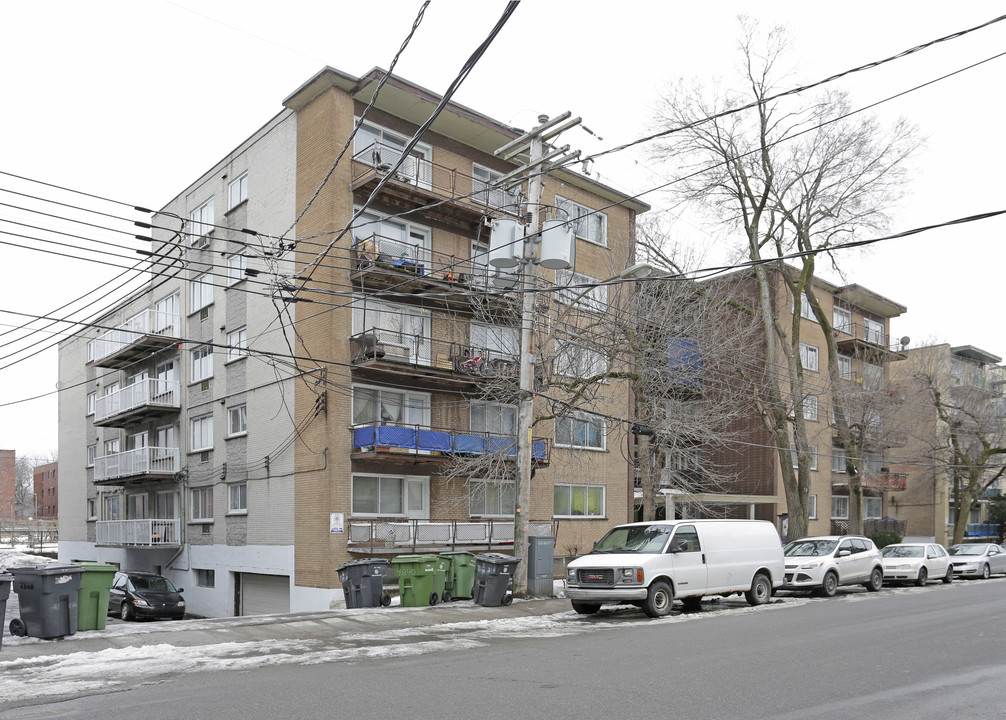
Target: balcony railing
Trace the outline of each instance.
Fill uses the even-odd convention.
[[[855,347],[868,351],[868,354],[887,356],[892,353],[899,354],[903,352],[903,347],[899,342],[892,343],[884,330],[855,323],[840,325],[835,325],[834,330],[839,349]]]
[[[412,520],[396,520],[350,521],[348,543],[350,552],[378,552],[383,550],[390,552],[414,552],[420,549],[491,548],[512,546],[514,542],[514,520],[510,519],[458,521]],[[532,521],[528,524],[529,536],[552,536],[552,522]]]
[[[93,479],[95,483],[122,480],[145,476],[170,476],[180,471],[180,455],[179,448],[156,447],[144,447],[128,451],[95,458]]]
[[[178,410],[180,406],[180,387],[179,382],[147,378],[96,399],[94,423],[100,425],[113,418],[124,418],[139,415]]]
[[[91,343],[90,357],[96,365],[107,367],[121,367],[136,361],[141,355],[166,346],[176,341],[180,333],[179,318],[178,314],[147,309],[134,316],[118,327],[105,333]]]
[[[374,452],[407,450],[410,454],[476,456],[496,453],[507,458],[517,458],[517,441],[515,436],[491,433],[426,427],[421,425],[375,423],[352,427],[353,452]],[[531,451],[533,460],[542,463],[549,462],[550,441],[544,438],[532,438]]]
[[[152,519],[101,521],[96,522],[96,544],[106,546],[128,546],[147,547],[178,546],[180,542],[180,519]]]
[[[351,362],[357,364],[375,360],[438,368],[466,375],[484,378],[515,377],[518,371],[518,355],[487,348],[477,348],[459,343],[437,340],[424,336],[377,328],[373,328],[350,337]]]

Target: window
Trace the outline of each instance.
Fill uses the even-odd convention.
[[[801,292],[801,298],[800,317],[816,322],[816,318],[811,307],[809,299],[806,292]],[[795,313],[795,298],[793,298],[791,308]]]
[[[207,415],[190,420],[191,428],[191,444],[190,451],[199,451],[212,449],[213,445],[213,419],[212,415]]]
[[[87,461],[86,467],[93,467],[95,462],[96,452],[98,446],[93,444],[87,446]]]
[[[96,499],[92,498],[87,498],[87,507],[86,511],[88,520],[97,520],[97,503]]]
[[[852,364],[851,357],[839,355],[837,357],[837,361],[839,376],[841,379],[848,380],[852,380]]]
[[[605,486],[556,484],[554,488],[554,502],[553,515],[559,517],[603,517],[605,512]]]
[[[883,517],[882,510],[883,501],[881,497],[864,497],[863,500],[864,503],[863,514],[864,519],[879,519]]]
[[[195,569],[195,584],[200,587],[213,588],[215,587],[215,569]]]
[[[803,416],[805,420],[818,421],[818,400],[817,396],[809,395],[804,397],[803,402]]]
[[[154,334],[165,334],[170,335],[180,332],[177,328],[178,318],[180,306],[179,300],[180,294],[176,293],[163,298],[155,302],[154,307],[153,330]]]
[[[360,162],[368,162],[381,171],[388,171],[398,163],[409,140],[405,137],[369,122],[364,122],[357,118],[358,127],[354,144],[354,159]],[[413,183],[425,187],[430,187],[432,177],[431,146],[419,142],[412,150],[409,156],[397,167],[396,180]]]
[[[485,352],[487,360],[502,359],[515,360],[519,357],[520,349],[520,332],[518,328],[505,326],[476,323],[472,323],[470,327],[470,337],[473,354],[477,352]]]
[[[190,213],[190,245],[195,246],[200,244],[200,239],[211,234],[213,230],[214,218],[214,201],[212,197]]]
[[[604,419],[594,416],[566,415],[557,417],[555,421],[555,445],[560,446],[589,449],[604,449],[606,428]]]
[[[885,345],[885,337],[884,326],[882,322],[878,322],[869,318],[864,318],[864,339],[868,342],[880,345]]]
[[[213,377],[213,352],[212,347],[205,345],[191,351],[192,366],[191,367],[191,382],[197,382]]]
[[[375,253],[379,262],[424,273],[429,272],[431,258],[430,253],[430,229],[401,219],[389,218],[368,211],[360,214],[353,230],[354,240],[358,249],[366,248],[368,253]]]
[[[429,517],[427,506],[429,495],[429,476],[399,476],[353,475],[351,492],[352,514],[357,515],[375,515],[416,517],[420,518]]]
[[[237,483],[228,486],[228,513],[247,513],[247,483]]]
[[[353,421],[354,425],[377,423],[388,425],[402,424],[429,426],[430,398],[428,393],[359,386],[353,386]]]
[[[120,520],[120,496],[116,494],[101,494],[101,499],[102,519],[108,521]]]
[[[236,254],[227,258],[227,285],[231,286],[245,279],[246,275],[247,261],[246,255]]]
[[[818,371],[819,366],[818,361],[819,354],[817,347],[804,343],[800,343],[799,349],[801,365],[805,370]]]
[[[864,475],[876,475],[882,473],[883,461],[882,454],[873,452],[865,452],[862,457],[861,462],[861,473]]]
[[[238,205],[247,200],[248,194],[248,175],[246,172],[228,185],[228,211],[234,208]]]
[[[120,449],[120,441],[118,437],[114,439],[105,441],[104,446],[104,455],[106,456],[113,455],[119,453]]]
[[[431,358],[431,317],[428,311],[396,304],[368,299],[358,295],[353,299],[353,334],[368,332],[364,343],[379,345],[386,358],[429,366]]]
[[[577,307],[602,312],[607,309],[607,286],[599,285],[600,280],[569,270],[556,270],[556,285],[562,289],[557,293],[557,302],[568,304],[575,302]]]
[[[194,522],[213,522],[213,502],[212,487],[205,488],[195,488],[191,490],[191,520]]]
[[[841,332],[848,334],[852,334],[852,314],[850,310],[836,305],[833,309],[833,325],[835,330]]]
[[[195,312],[207,306],[213,302],[213,289],[212,280],[209,275],[204,273],[193,280],[190,287],[191,291],[191,305],[190,312]]]
[[[810,494],[808,502],[808,519],[817,519],[817,494]]]
[[[841,473],[843,474],[847,472],[847,461],[845,449],[841,447],[832,447],[832,473]]]
[[[155,517],[159,519],[173,519],[178,518],[178,496],[176,492],[172,491],[157,491],[155,499]]]
[[[818,470],[818,462],[817,445],[809,445],[808,448],[811,455],[811,470]],[[792,468],[797,469],[798,467],[798,455],[795,447],[791,445]]]
[[[88,394],[87,395],[87,416],[94,415],[95,411],[97,392],[93,392]]]
[[[599,245],[606,246],[606,215],[602,211],[597,211],[556,195],[556,204],[561,212],[559,218],[568,220],[577,237]],[[563,212],[566,218],[561,217]]]
[[[846,496],[833,496],[831,506],[831,515],[832,519],[848,519],[849,515],[849,498]]]
[[[876,365],[870,363],[864,362],[863,366],[864,386],[868,389],[874,390],[878,389],[883,385],[884,375],[884,370],[882,366]]]
[[[607,360],[604,354],[596,350],[588,348],[570,341],[556,340],[555,371],[557,375],[584,379],[604,375],[607,371]]]
[[[516,214],[518,210],[518,195],[512,190],[507,190],[498,187],[494,188],[490,186],[500,181],[504,174],[473,163],[473,170],[472,175],[473,201],[480,203],[489,207],[501,209]]]
[[[227,343],[228,347],[227,354],[227,362],[242,358],[247,356],[247,328],[241,328],[227,334]]]
[[[247,434],[247,424],[246,405],[242,404],[237,406],[231,407],[228,411],[228,435],[231,437]]]
[[[490,516],[513,517],[515,509],[515,483],[499,482],[492,482],[469,479],[469,496],[470,516]]]
[[[497,435],[516,436],[517,418],[517,410],[516,406],[497,404],[480,403],[471,405],[470,416],[470,429],[474,432],[484,432]]]

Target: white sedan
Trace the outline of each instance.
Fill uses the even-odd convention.
[[[882,550],[884,582],[913,582],[919,586],[925,585],[928,579],[939,579],[946,583],[953,582],[954,568],[947,550],[941,545],[936,543],[899,543],[885,546]]]

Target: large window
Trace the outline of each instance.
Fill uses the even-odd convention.
[[[357,425],[375,423],[390,425],[429,425],[430,401],[430,394],[410,391],[361,386],[353,386],[353,423]]]
[[[213,302],[213,288],[212,279],[209,274],[202,274],[193,280],[191,286],[191,305],[190,312],[195,312],[207,306]]]
[[[212,197],[190,213],[190,245],[195,245],[200,244],[200,239],[212,233],[214,221],[214,201]]]
[[[485,432],[497,435],[516,436],[517,418],[517,407],[509,405],[480,403],[471,405],[470,418],[470,429],[474,432]]]
[[[607,372],[607,359],[603,353],[583,346],[571,341],[556,340],[555,373],[560,376],[571,377],[583,379],[600,376]]]
[[[809,445],[808,448],[811,454],[811,470],[818,470],[818,460],[817,445]],[[798,467],[798,455],[795,447],[791,446],[792,468],[797,469]]]
[[[470,516],[490,516],[513,517],[515,508],[515,483],[501,482],[493,482],[471,479],[469,483],[469,496]]]
[[[369,122],[361,122],[357,117],[358,127],[354,141],[354,159],[360,162],[369,163],[380,171],[390,171],[399,161],[409,141],[406,137]],[[424,187],[430,187],[432,178],[432,147],[423,143],[418,143],[398,167],[395,177],[399,181],[409,182]]]
[[[864,519],[879,519],[883,517],[883,501],[881,497],[864,497],[863,500],[864,503],[863,514]]]
[[[228,512],[238,514],[247,512],[247,483],[236,483],[228,486]]]
[[[198,382],[209,378],[213,376],[213,350],[211,346],[205,345],[191,351],[191,382]]]
[[[503,178],[504,174],[473,163],[473,200],[488,207],[500,209],[516,214],[518,210],[518,197],[515,191],[492,186]]]
[[[802,366],[805,370],[818,371],[819,367],[819,352],[817,347],[804,343],[800,343],[799,349],[800,355],[800,359]]]
[[[852,314],[850,310],[836,305],[833,309],[833,325],[835,330],[841,332],[848,334],[852,334]]]
[[[246,255],[236,254],[227,258],[227,283],[229,287],[245,279],[246,275],[247,261]]]
[[[377,515],[428,518],[429,476],[403,476],[369,475],[352,475],[351,503],[353,515]]]
[[[562,197],[556,196],[556,203],[560,211],[558,219],[569,221],[577,237],[599,245],[606,246],[607,242],[606,235],[606,222],[607,218],[604,212],[594,210]]]
[[[556,270],[556,285],[561,288],[557,294],[557,301],[567,305],[575,301],[577,307],[600,312],[606,310],[608,301],[607,286],[599,285],[600,280],[569,270]]]
[[[232,209],[243,202],[248,199],[248,174],[244,173],[228,185],[228,210]]]
[[[213,419],[212,414],[190,419],[191,429],[191,451],[200,451],[212,449],[213,445]]]
[[[520,332],[518,328],[514,327],[476,323],[472,323],[470,327],[470,338],[473,352],[480,351],[486,351],[489,360],[496,359],[502,359],[515,360],[520,354]]]
[[[194,522],[211,522],[213,519],[213,487],[195,488],[191,490],[191,520]]]
[[[604,449],[606,428],[604,419],[590,415],[566,415],[555,418],[555,446],[561,446],[588,449]]]
[[[247,434],[247,409],[245,404],[241,404],[228,409],[228,436],[233,437]]]
[[[368,211],[361,213],[354,226],[353,235],[357,248],[381,263],[425,274],[430,272],[430,244],[431,232],[429,228],[414,224],[404,219],[387,218],[379,214]]]
[[[849,515],[849,498],[846,496],[832,496],[831,515],[832,519],[848,519]]]
[[[368,338],[364,342],[375,342],[375,347],[383,353],[382,357],[409,362],[414,364],[429,365],[431,357],[431,318],[429,312],[421,309],[355,296],[353,303],[353,334],[368,332]]]
[[[605,486],[585,485],[555,484],[554,489],[554,507],[553,512],[555,517],[603,517],[605,513]]]
[[[228,333],[227,340],[228,349],[227,352],[227,362],[245,357],[247,354],[247,328],[241,328]]]
[[[868,318],[864,318],[865,341],[880,345],[885,345],[885,335],[883,323]]]

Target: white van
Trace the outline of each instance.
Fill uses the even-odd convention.
[[[633,523],[615,527],[598,542],[590,553],[571,562],[567,569],[565,592],[576,612],[582,614],[596,613],[602,604],[627,602],[642,608],[651,618],[669,614],[674,598],[681,599],[686,606],[697,606],[703,596],[744,594],[749,604],[758,605],[768,602],[774,589],[783,585],[785,570],[782,544],[774,525],[768,521],[744,520],[697,519]]]

